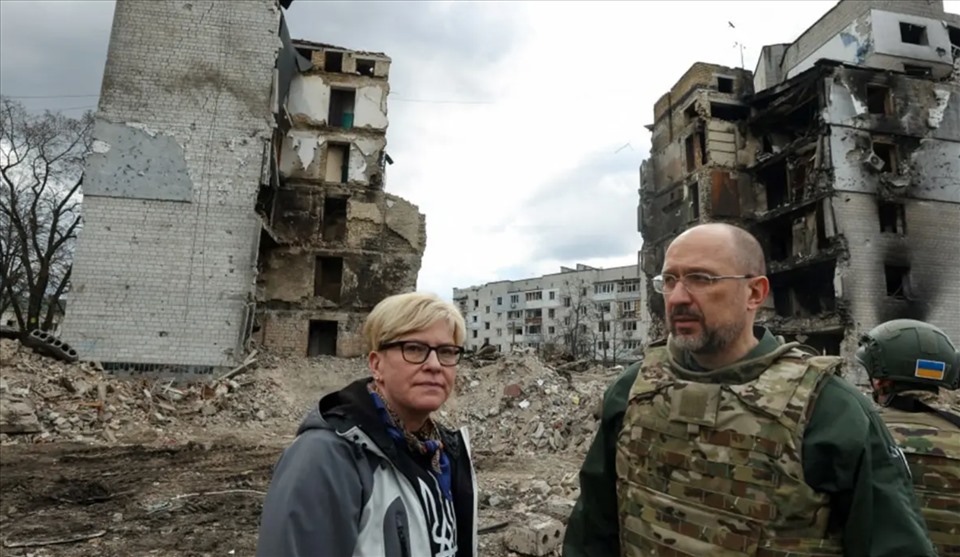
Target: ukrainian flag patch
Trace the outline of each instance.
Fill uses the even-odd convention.
[[[916,362],[915,377],[934,380],[941,380],[945,377],[946,366],[946,362],[919,359]]]

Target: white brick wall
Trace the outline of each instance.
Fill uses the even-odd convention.
[[[264,146],[273,126],[270,103],[275,59],[280,43],[278,35],[280,11],[273,0],[260,0],[231,3],[201,0],[152,2],[117,0],[98,116],[114,123],[139,123],[158,133],[171,135],[181,145],[195,192],[191,203],[86,196],[83,205],[84,227],[78,241],[69,304],[63,326],[63,338],[77,348],[82,358],[104,361],[210,366],[235,364],[247,306],[253,290],[260,223],[254,210]]]
[[[849,355],[856,347],[856,337],[887,319],[911,316],[941,327],[955,342],[960,342],[960,260],[960,204],[921,200],[905,200],[906,236],[880,232],[876,197],[870,194],[840,193],[833,203],[837,221],[849,244],[849,261],[843,277],[844,298],[850,302],[855,329],[848,334],[844,352]],[[922,301],[920,315],[895,315],[905,305],[887,297],[884,268],[886,262],[909,264],[910,278],[917,295]]]

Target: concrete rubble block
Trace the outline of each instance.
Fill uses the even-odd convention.
[[[547,555],[559,548],[562,542],[565,529],[562,523],[555,519],[543,517],[535,517],[529,524],[514,527],[509,530],[504,539],[505,546],[510,550],[525,556],[542,557]]]
[[[37,433],[41,431],[41,427],[33,405],[28,401],[16,401],[4,398],[0,400],[0,433],[11,434],[24,434]]]
[[[564,521],[568,519],[575,505],[575,501],[556,495],[551,495],[544,504],[544,512],[553,518]]]
[[[503,395],[508,398],[519,398],[523,393],[522,387],[518,384],[509,384],[504,387],[503,391]]]

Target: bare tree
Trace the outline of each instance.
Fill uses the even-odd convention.
[[[93,116],[89,111],[77,120],[58,113],[31,114],[21,104],[7,98],[0,98],[0,243],[0,289],[4,297],[0,304],[13,309],[20,329],[25,334],[34,329],[51,329],[61,305],[61,296],[68,290],[72,266],[73,243],[82,221],[79,209],[84,157],[91,151]]]
[[[555,343],[568,353],[574,360],[593,356],[594,337],[591,328],[595,315],[595,307],[589,295],[592,284],[582,279],[565,281],[560,293],[563,304],[563,317],[560,325],[557,329],[558,333]]]

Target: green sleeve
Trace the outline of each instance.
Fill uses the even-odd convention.
[[[615,382],[608,387],[604,395],[601,422],[579,473],[580,495],[568,520],[562,551],[562,557],[606,557],[619,555],[619,524],[616,487],[615,457],[617,437],[620,431],[630,389],[635,381],[640,367],[639,362],[627,368]]]
[[[936,553],[931,543],[915,497],[907,464],[888,430],[869,400],[852,385],[839,377],[830,376],[817,399],[804,434],[803,445],[803,468],[807,483],[815,490],[831,495],[831,524],[842,530],[844,557],[935,557]]]

